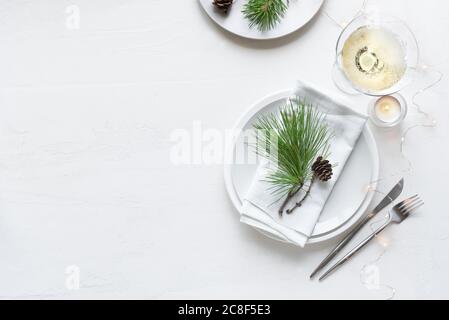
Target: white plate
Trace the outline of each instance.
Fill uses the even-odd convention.
[[[243,17],[242,9],[247,0],[236,0],[228,14],[224,14],[212,4],[213,0],[199,0],[202,6],[212,20],[227,31],[245,38],[254,39],[273,39],[285,36],[299,29],[309,22],[316,14],[320,9],[325,0],[290,0],[290,6],[285,16],[279,24],[272,30],[265,32],[258,31],[257,28],[249,28],[248,20]]]
[[[308,243],[319,243],[333,238],[345,232],[363,216],[372,200],[379,172],[379,160],[377,146],[371,130],[366,126],[362,135],[355,147],[324,209]],[[242,201],[248,190],[256,172],[257,164],[238,164],[232,163],[225,165],[224,174],[227,191],[236,209],[241,213],[242,207]],[[234,128],[234,133],[249,129],[260,114],[276,111],[279,107],[291,94],[291,90],[286,90],[268,97],[255,104],[248,112],[243,115]],[[241,152],[250,153],[246,148],[236,147],[244,145],[242,134],[234,138],[226,149],[226,159],[235,159]]]

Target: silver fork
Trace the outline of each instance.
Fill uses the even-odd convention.
[[[424,205],[424,202],[420,199],[418,195],[412,197],[401,202],[392,208],[389,212],[389,217],[386,223],[381,226],[368,237],[360,243],[346,255],[342,258],[322,276],[319,280],[321,281],[328,277],[329,275],[345,263],[354,255],[391,224],[401,224],[404,220],[408,218],[411,213],[419,208]]]

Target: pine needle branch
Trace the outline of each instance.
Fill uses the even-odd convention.
[[[281,216],[289,201],[302,190],[305,185],[313,179],[313,173],[312,166],[319,155],[325,158],[329,157],[329,142],[332,135],[324,119],[326,117],[314,107],[298,96],[287,101],[285,105],[281,106],[279,114],[271,113],[260,117],[253,126],[256,131],[257,141],[255,148],[256,153],[270,161],[274,166],[266,178],[267,182],[271,185],[270,190],[281,199],[286,198],[280,210]]]
[[[249,0],[244,6],[242,12],[244,14],[245,18],[249,20],[249,24],[250,28],[257,27],[259,31],[265,32],[270,30],[274,28],[282,19],[285,15],[287,11],[289,2],[288,0]]]

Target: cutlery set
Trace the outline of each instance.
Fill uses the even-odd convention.
[[[351,258],[391,224],[400,224],[409,217],[409,215],[419,208],[424,205],[424,203],[417,194],[395,205],[389,212],[387,222],[386,222],[374,231],[366,238],[359,243],[350,251],[325,272],[319,279],[320,282],[328,277]],[[401,179],[385,198],[380,202],[378,206],[356,225],[352,231],[337,244],[337,245],[323,261],[319,265],[310,276],[311,280],[329,264],[356,235],[365,226],[384,209],[398,198],[402,192],[404,185],[404,179]]]

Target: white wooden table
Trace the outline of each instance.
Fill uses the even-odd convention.
[[[198,120],[203,129],[228,130],[245,109],[261,97],[278,90],[292,87],[297,78],[321,84],[326,90],[335,90],[330,75],[339,28],[323,15],[319,15],[304,29],[286,38],[268,42],[247,41],[224,32],[210,21],[196,1],[138,0],[0,1],[0,298],[262,298],[285,299],[341,298],[386,299],[392,295],[389,285],[396,290],[395,298],[449,298],[449,217],[447,191],[449,176],[449,139],[448,79],[416,99],[439,121],[436,128],[414,130],[408,135],[405,151],[413,164],[413,170],[406,174],[406,194],[419,193],[426,201],[426,207],[401,227],[389,229],[380,241],[369,246],[349,264],[324,283],[310,282],[307,276],[332,247],[332,242],[303,250],[272,241],[241,224],[225,192],[221,165],[175,165],[170,162],[171,134],[178,129],[190,130]],[[381,0],[370,3],[407,20],[420,42],[423,62],[449,74],[449,5],[447,1]],[[399,152],[400,133],[396,131],[377,131],[376,137],[381,151],[382,177],[379,190],[384,191],[395,183],[404,165]],[[362,1],[330,0],[324,7],[338,21],[349,20]],[[412,125],[421,119],[412,108],[407,124]],[[370,265],[383,252],[382,242],[388,242],[387,250],[380,260]],[[362,100],[361,111],[365,110],[366,100]],[[425,79],[414,87],[427,85]]]

